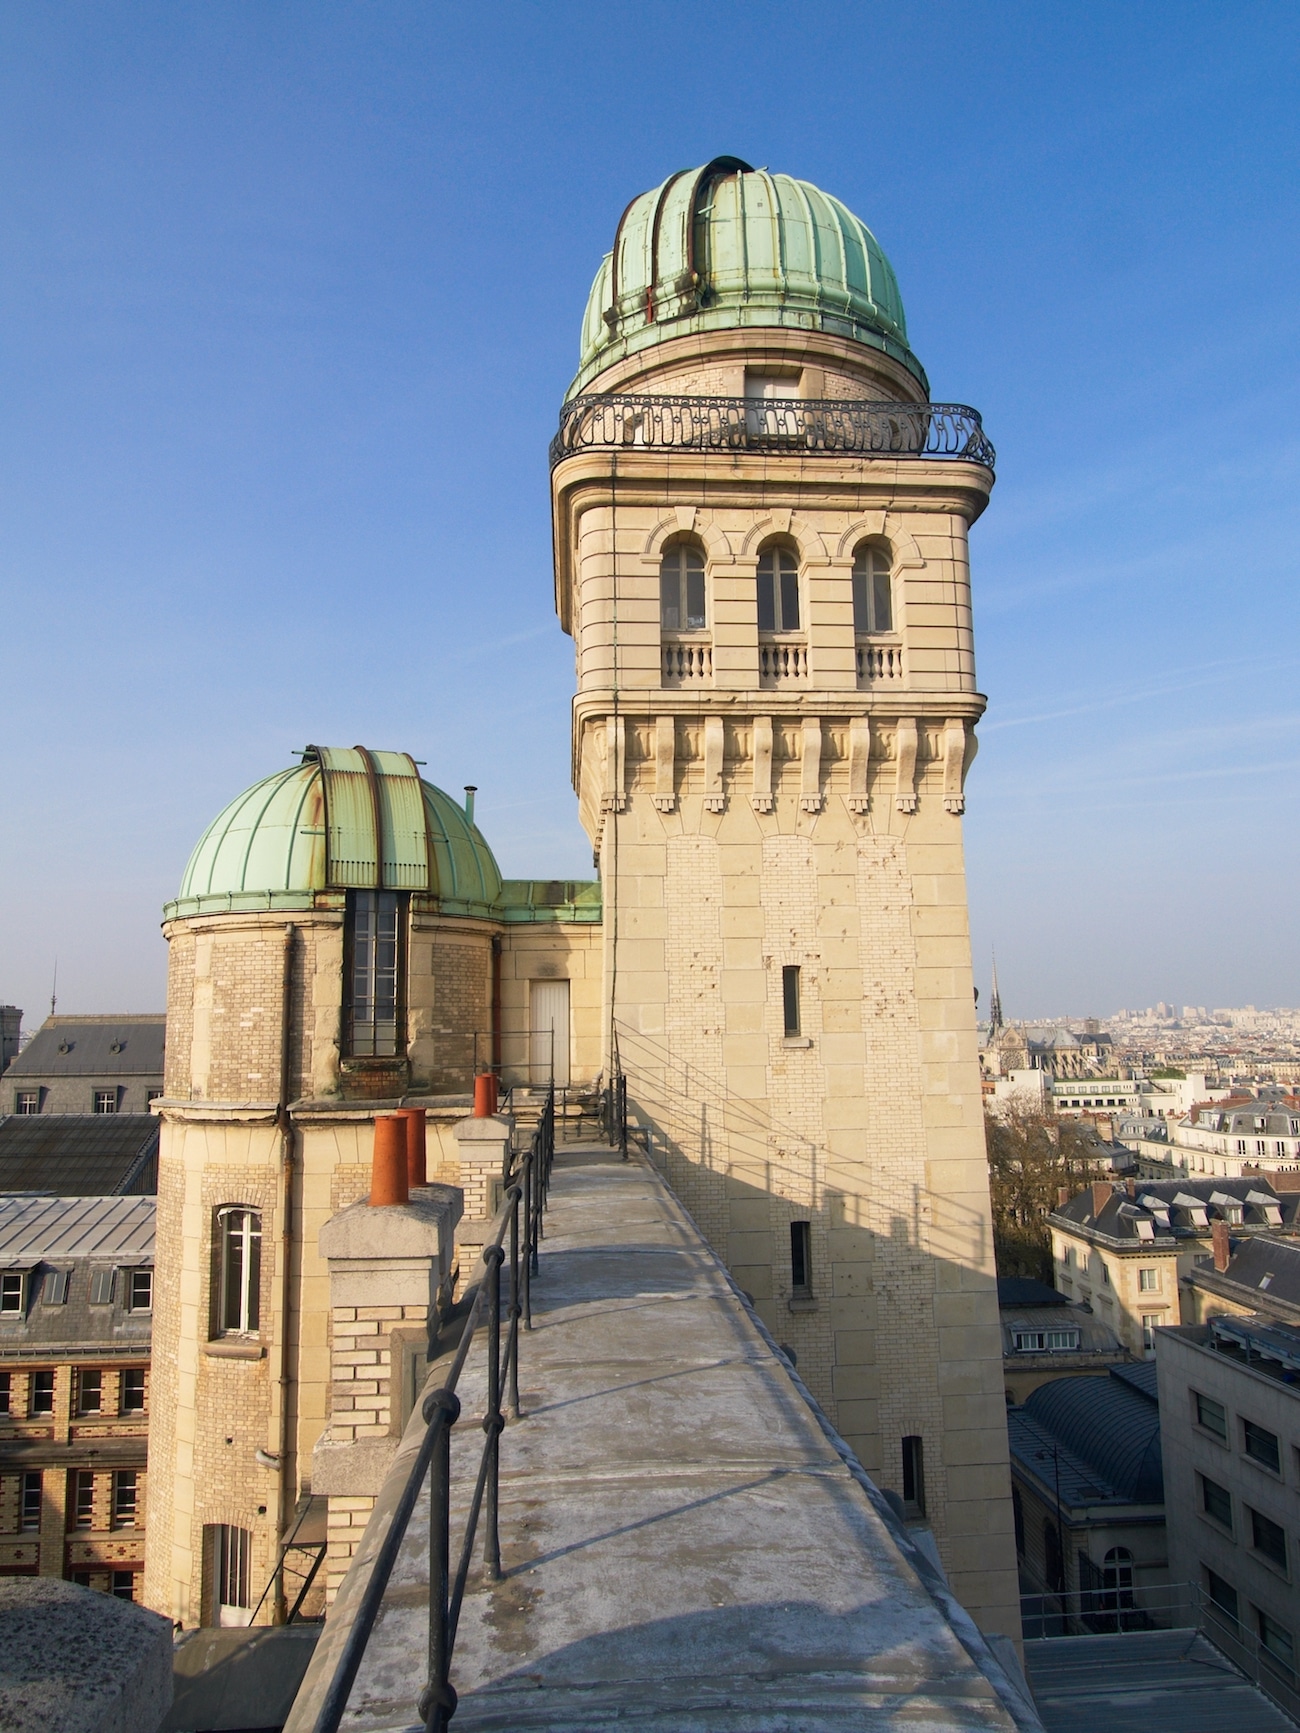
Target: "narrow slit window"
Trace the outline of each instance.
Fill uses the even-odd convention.
[[[926,1514],[923,1451],[923,1438],[918,1435],[907,1435],[902,1440],[903,1498],[906,1514],[910,1516],[922,1517]]]
[[[706,624],[704,556],[700,548],[690,543],[676,543],[669,547],[662,557],[660,570],[661,628],[671,632],[703,630]]]
[[[796,966],[785,966],[782,971],[784,1033],[786,1037],[797,1037],[801,1033],[800,1010],[800,968]]]
[[[224,1333],[245,1335],[254,1333],[259,1329],[260,1305],[261,1221],[258,1212],[240,1207],[232,1207],[219,1212],[221,1242],[221,1304],[219,1329]]]
[[[369,890],[348,893],[348,909],[351,963],[349,976],[348,1037],[350,1055],[357,1057],[392,1057],[398,1053],[400,908],[398,893]]]
[[[74,1513],[72,1526],[78,1529],[91,1529],[94,1525],[94,1472],[81,1470],[75,1472],[74,1483]]]
[[[885,550],[877,547],[868,547],[857,550],[852,576],[852,594],[855,632],[858,636],[893,632],[892,582],[889,556]]]
[[[812,1289],[810,1223],[806,1221],[795,1221],[790,1224],[792,1287],[796,1293],[809,1294]]]
[[[42,1475],[40,1471],[28,1471],[21,1474],[20,1532],[38,1531],[41,1525],[42,1507]]]
[[[760,632],[791,632],[800,630],[799,582],[797,561],[793,551],[780,547],[764,549],[759,559],[757,577],[758,628]]]
[[[113,1527],[119,1529],[137,1527],[139,1491],[139,1479],[137,1471],[120,1471],[114,1475],[113,1498]]]

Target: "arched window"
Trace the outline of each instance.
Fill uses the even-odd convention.
[[[702,630],[706,625],[705,586],[705,566],[703,553],[698,545],[688,541],[672,543],[664,552],[661,560],[660,577],[661,629],[672,632]]]
[[[798,562],[794,549],[781,545],[764,548],[760,556],[757,571],[757,598],[758,628],[760,632],[792,632],[800,630],[800,612]]]
[[[222,1207],[217,1213],[219,1240],[219,1303],[217,1311],[218,1329],[220,1333],[245,1335],[257,1333],[260,1320],[261,1217],[256,1211],[241,1204]]]
[[[865,544],[856,551],[852,575],[852,592],[855,635],[862,636],[874,633],[888,633],[894,630],[891,566],[889,551],[877,544]]]

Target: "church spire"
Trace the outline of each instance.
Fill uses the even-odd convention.
[[[992,961],[992,977],[990,1003],[990,1036],[995,1035],[1003,1026],[1002,1010],[998,985],[996,966],[996,956],[994,951]]]

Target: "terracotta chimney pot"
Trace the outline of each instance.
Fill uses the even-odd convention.
[[[427,1114],[424,1108],[403,1108],[396,1114],[406,1122],[406,1149],[409,1189],[427,1186]]]
[[[409,1200],[407,1141],[407,1121],[400,1113],[376,1116],[375,1124],[371,1187],[369,1201],[372,1208],[406,1204]]]
[[[473,1117],[480,1118],[492,1117],[496,1113],[497,1103],[496,1076],[491,1072],[477,1075],[474,1082],[474,1098]]]

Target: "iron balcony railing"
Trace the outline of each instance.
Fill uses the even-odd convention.
[[[552,467],[575,452],[587,450],[670,450],[781,453],[793,455],[850,455],[896,459],[970,460],[993,471],[996,455],[977,411],[964,405],[843,400],[760,399],[720,397],[594,394],[579,397],[564,406],[549,453]]]
[[[371,1572],[311,1725],[313,1733],[337,1733],[408,1525],[426,1477],[430,1494],[428,1682],[417,1706],[426,1733],[445,1733],[458,1701],[449,1677],[457,1628],[481,1515],[485,1517],[483,1563],[489,1580],[501,1578],[498,1495],[500,1438],[505,1426],[504,1404],[512,1419],[519,1419],[518,1360],[520,1326],[531,1330],[531,1296],[554,1153],[555,1103],[553,1087],[527,1150],[507,1157],[503,1167],[504,1201],[471,1288],[461,1336],[442,1385],[425,1395],[420,1409],[427,1429],[371,1568]],[[485,1436],[454,1577],[451,1573],[451,1488],[450,1433],[462,1410],[456,1388],[479,1326],[487,1326],[487,1402],[482,1427]],[[502,1268],[509,1257],[507,1322],[502,1343]]]

